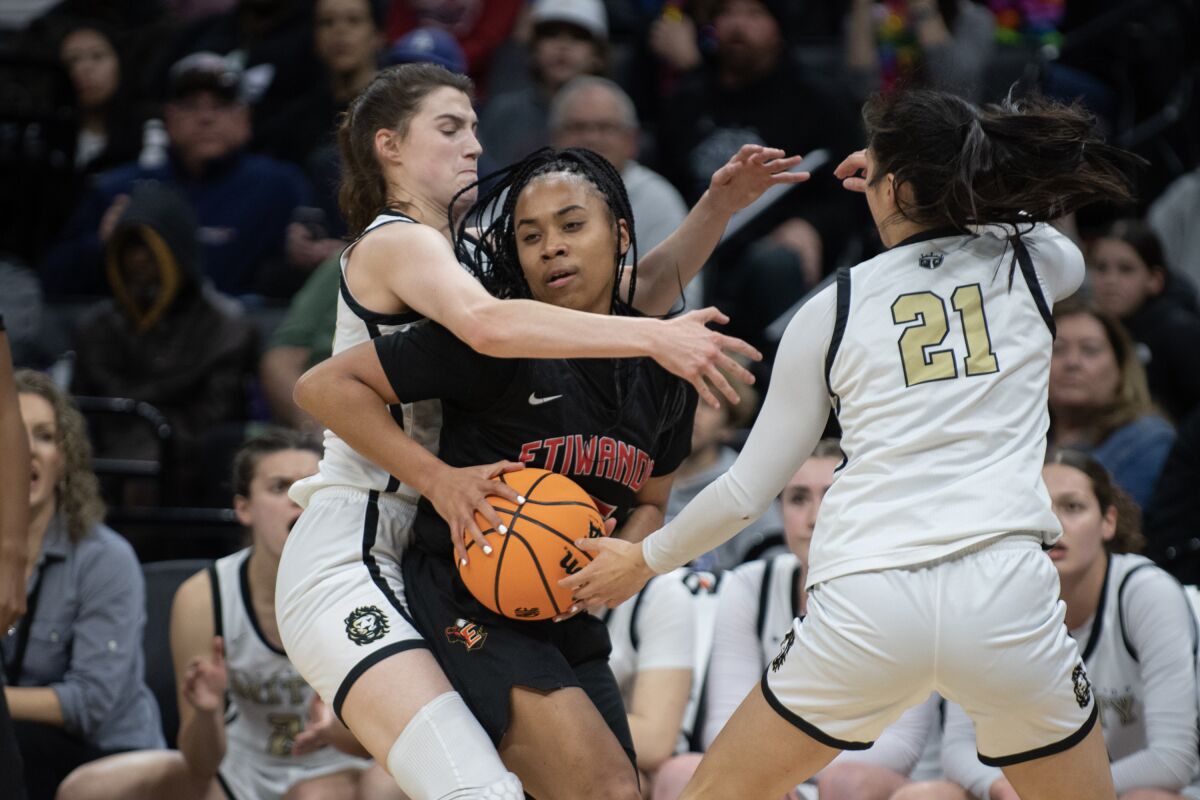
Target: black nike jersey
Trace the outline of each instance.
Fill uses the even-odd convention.
[[[401,403],[433,398],[442,400],[443,419],[438,454],[447,464],[458,467],[478,465],[508,459],[568,475],[593,497],[602,514],[622,522],[635,503],[635,495],[649,478],[670,474],[690,452],[696,393],[649,359],[499,359],[478,354],[438,324],[429,322],[398,333],[376,338],[375,345],[382,366]],[[415,526],[417,543],[431,552],[443,554],[451,547],[445,524],[424,498]]]

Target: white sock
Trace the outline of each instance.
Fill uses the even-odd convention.
[[[439,696],[420,709],[391,747],[387,759],[387,769],[410,800],[523,800],[524,795],[519,780],[505,769],[490,739],[457,693],[449,692]]]

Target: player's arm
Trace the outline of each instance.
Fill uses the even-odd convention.
[[[383,285],[415,311],[440,323],[480,354],[504,358],[651,357],[669,371],[688,380],[711,406],[719,405],[708,383],[736,404],[737,397],[725,374],[751,384],[754,377],[725,352],[737,352],[758,361],[762,355],[745,342],[707,329],[707,323],[723,324],[729,320],[713,307],[666,320],[585,313],[531,300],[497,300],[459,265],[447,240],[431,228],[415,225],[389,225],[361,241],[355,248],[355,267],[365,269],[368,280]]]
[[[756,630],[758,603],[765,571],[765,562],[759,561],[727,572],[721,582],[713,631],[712,647],[705,677],[706,709],[700,741],[706,750],[762,675],[765,668],[761,654],[762,646]]]
[[[667,313],[679,299],[681,289],[695,277],[718,244],[733,214],[751,203],[773,185],[800,183],[809,179],[810,172],[787,172],[801,162],[801,156],[786,157],[783,150],[748,144],[744,146],[712,176],[709,187],[676,230],[640,260],[634,304],[643,313],[660,316]]]
[[[667,475],[649,478],[635,495],[636,504],[624,523],[615,532],[613,536],[632,543],[638,543],[651,533],[661,527],[664,521],[671,488],[674,478],[674,472]]]
[[[434,398],[449,399],[461,394],[473,394],[474,382],[483,384],[477,394],[485,396],[495,361],[479,358],[448,336],[437,337],[425,326],[418,330],[388,335],[346,350],[313,367],[298,380],[294,395],[297,405],[344,440],[359,453],[427,498],[449,526],[458,559],[465,559],[464,531],[474,537],[485,553],[491,551],[473,516],[478,511],[492,527],[504,527],[485,498],[489,493],[517,502],[517,495],[509,486],[490,480],[494,475],[522,466],[509,461],[480,467],[452,468],[407,435],[391,416],[388,404]],[[501,367],[511,369],[511,362],[502,362]]]
[[[645,539],[640,548],[620,541],[602,539],[582,540],[579,547],[597,555],[589,565],[560,583],[574,591],[576,599],[588,605],[602,603],[613,607],[634,594],[653,574],[669,571],[722,544],[763,513],[780,493],[787,482],[813,450],[824,429],[831,408],[824,378],[824,359],[833,327],[835,290],[832,285],[800,308],[787,328],[779,348],[772,381],[760,413],[734,466],[708,486],[667,525]]]
[[[6,454],[0,460],[0,631],[5,630],[25,613],[25,572],[28,560],[30,463],[27,434],[23,425],[18,402],[10,351],[2,317],[0,317],[0,453]]]
[[[180,721],[177,744],[191,774],[202,782],[214,778],[225,753],[226,743],[224,723],[225,697],[228,681],[224,660],[223,646],[218,644],[212,599],[214,588],[206,569],[187,579],[176,592],[171,610],[170,627],[170,642],[176,678],[177,700]]]

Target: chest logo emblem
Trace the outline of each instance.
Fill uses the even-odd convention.
[[[535,392],[531,392],[528,399],[528,403],[534,406],[544,404],[561,398],[564,395],[560,394],[543,397],[537,397]]]
[[[361,646],[369,644],[383,638],[389,631],[389,624],[386,616],[378,607],[371,605],[356,608],[345,620],[346,632],[349,639],[357,645]]]

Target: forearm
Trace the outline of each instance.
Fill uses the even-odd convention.
[[[507,300],[488,303],[475,314],[477,323],[464,330],[454,319],[442,322],[453,333],[483,355],[502,358],[620,358],[651,356],[657,352],[655,343],[661,334],[658,320],[620,316],[591,314],[530,300]]]
[[[661,722],[652,717],[630,713],[627,717],[638,768],[650,775],[660,767],[673,752],[679,730],[665,731]]]
[[[209,779],[216,775],[226,749],[226,741],[223,714],[218,708],[211,711],[194,710],[189,714],[185,714],[177,739],[177,745],[191,773],[198,778]]]
[[[641,542],[648,535],[662,526],[665,518],[664,509],[658,505],[644,504],[634,508],[627,518],[625,523],[613,534],[618,538],[634,543]]]
[[[15,720],[33,722],[62,727],[65,723],[61,704],[57,694],[51,687],[5,687],[4,692],[11,716]]]
[[[713,197],[711,191],[706,191],[679,226],[656,247],[639,260],[635,306],[645,314],[660,316],[667,313],[677,301],[681,291],[699,272],[721,240],[725,230],[736,209],[722,206]]]

